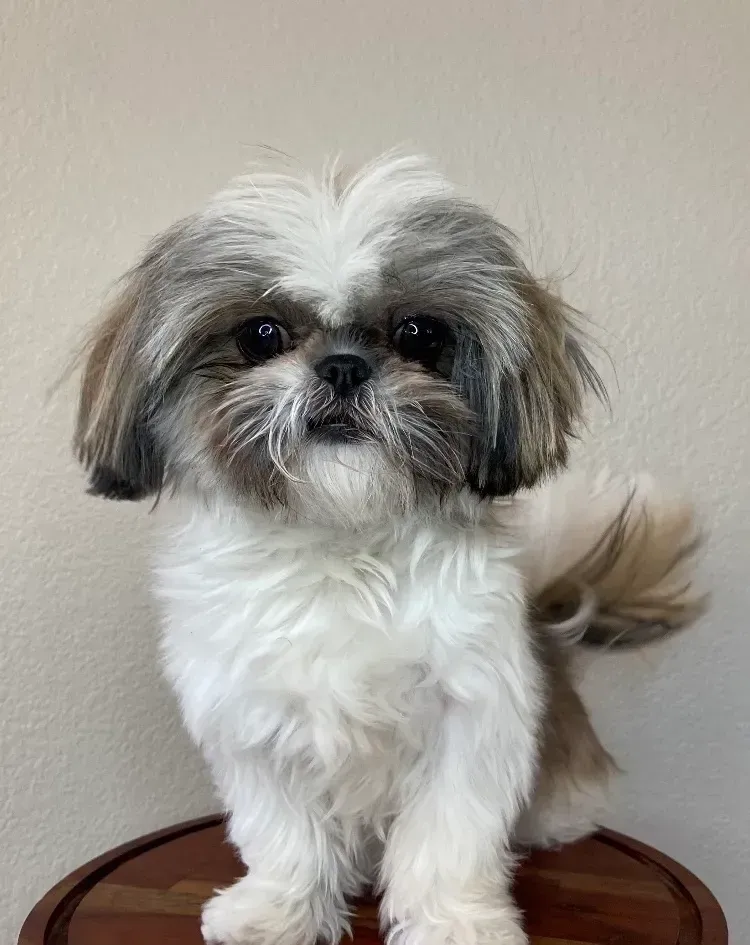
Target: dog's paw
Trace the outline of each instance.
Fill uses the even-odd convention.
[[[529,939],[521,926],[516,920],[508,919],[499,923],[497,928],[485,931],[481,938],[476,939],[482,945],[528,945]]]
[[[515,915],[515,910],[508,910],[509,914],[500,916],[492,923],[457,922],[448,924],[423,922],[415,923],[409,922],[399,923],[391,929],[387,937],[388,945],[528,945],[529,941]]]
[[[266,927],[261,929],[256,927],[258,916],[256,909],[257,903],[243,893],[239,896],[236,885],[220,892],[207,902],[203,909],[201,930],[206,945],[263,945],[268,936],[268,915],[264,917],[263,923]]]
[[[295,901],[289,896],[269,897],[268,888],[254,882],[251,877],[246,877],[234,885],[216,894],[203,908],[201,930],[206,945],[313,945],[319,938],[334,943],[339,941],[345,924],[330,903],[303,901]]]

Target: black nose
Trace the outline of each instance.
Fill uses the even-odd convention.
[[[335,354],[324,357],[315,366],[315,370],[318,376],[332,386],[337,395],[346,395],[369,379],[372,374],[371,366],[361,357],[349,354]]]

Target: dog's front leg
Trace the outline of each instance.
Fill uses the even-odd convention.
[[[395,945],[521,945],[527,941],[508,887],[513,863],[508,844],[521,806],[527,802],[532,785],[536,750],[536,699],[509,685],[501,697],[473,703],[448,702],[436,743],[424,759],[422,771],[413,772],[415,787],[389,831],[383,865],[383,922]]]
[[[244,758],[240,761],[224,759],[214,767],[230,815],[229,834],[249,872],[232,886],[220,892],[204,906],[202,930],[205,942],[221,945],[312,945],[318,940],[336,944],[348,927],[345,896],[356,892],[358,877],[350,852],[355,844],[338,819],[327,815],[325,797],[310,789],[302,772],[281,774],[269,764]]]

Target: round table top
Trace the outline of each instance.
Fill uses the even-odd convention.
[[[520,866],[515,891],[533,945],[727,945],[727,930],[721,908],[706,887],[684,868],[645,845],[607,830],[558,851],[533,852]],[[176,826],[115,849],[72,874],[52,889],[30,914],[20,934],[19,945],[200,945],[200,908],[216,887],[228,885],[243,872],[224,836],[223,821],[216,816]],[[368,899],[360,904],[353,924],[355,945],[378,945],[377,905]]]

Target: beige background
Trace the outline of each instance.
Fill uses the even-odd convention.
[[[201,764],[180,730],[171,698],[157,673],[155,616],[146,600],[148,509],[91,501],[68,454],[72,391],[45,408],[44,393],[110,284],[150,236],[246,166],[257,143],[276,145],[316,168],[332,150],[354,161],[406,141],[435,155],[462,185],[520,231],[539,267],[565,272],[569,299],[592,312],[617,368],[612,417],[598,414],[585,453],[623,467],[648,465],[666,480],[693,490],[713,533],[703,573],[715,591],[714,610],[698,631],[657,653],[600,661],[586,685],[603,730],[628,772],[614,823],[683,860],[716,889],[738,931],[749,923],[750,751],[749,519],[748,262],[750,123],[750,5],[744,0],[523,0],[338,2],[334,0],[127,0],[2,0],[0,7],[0,263],[2,426],[0,761],[0,936],[9,943],[27,909],[49,884],[82,860],[129,837],[213,807]]]

